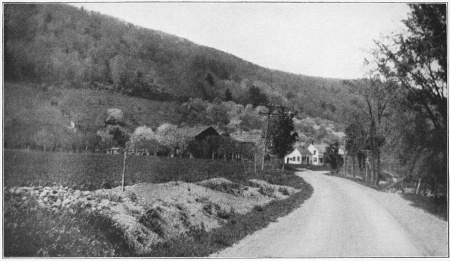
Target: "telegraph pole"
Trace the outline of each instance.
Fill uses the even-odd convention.
[[[344,157],[343,161],[345,162],[343,162],[344,168],[343,175],[344,177],[348,176],[346,174],[346,138],[344,138],[344,150],[343,148],[344,152]]]
[[[262,105],[268,108],[268,112],[266,113],[262,113],[260,114],[267,115],[267,123],[265,133],[265,137],[262,156],[262,161],[261,170],[264,170],[265,156],[266,152],[267,138],[269,127],[270,121],[270,117],[271,115],[276,116],[282,115],[283,114],[286,107],[277,105]],[[281,110],[281,114],[275,114],[274,111],[277,108]]]

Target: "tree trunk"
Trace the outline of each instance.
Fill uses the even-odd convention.
[[[356,157],[352,156],[352,167],[351,172],[352,170],[352,175],[355,179],[355,167],[354,169],[355,162],[355,158]]]
[[[421,184],[422,182],[422,178],[419,178],[417,185],[415,194],[418,195],[419,195],[420,189],[422,184]]]
[[[212,155],[211,159],[214,159],[214,150],[212,151]]]
[[[368,165],[367,159],[366,158],[365,169],[365,182],[368,182],[368,169],[367,165]]]
[[[377,167],[376,171],[375,186],[378,188],[379,187],[380,175],[381,162],[380,155],[380,151],[377,151],[377,156],[376,154],[377,160],[377,165],[376,163]]]

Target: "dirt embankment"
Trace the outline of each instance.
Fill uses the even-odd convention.
[[[153,244],[165,241],[194,229],[203,229],[208,231],[226,224],[233,213],[244,214],[250,211],[256,206],[264,205],[273,200],[284,199],[299,191],[291,187],[270,184],[261,180],[249,180],[246,185],[235,183],[223,178],[217,178],[199,182],[195,184],[178,181],[174,181],[160,184],[142,183],[131,186],[126,186],[123,193],[121,187],[91,191],[82,191],[59,187],[14,187],[6,190],[6,196],[21,197],[22,201],[36,199],[39,207],[53,209],[57,211],[72,211],[73,207],[81,207],[88,211],[94,211],[111,218],[124,233],[128,243],[137,255],[150,251]]]

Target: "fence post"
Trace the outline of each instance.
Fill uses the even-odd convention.
[[[126,163],[127,156],[127,152],[125,149],[124,154],[123,166],[122,179],[122,191],[125,191],[125,179]]]

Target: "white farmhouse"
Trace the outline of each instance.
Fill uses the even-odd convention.
[[[311,164],[311,153],[306,149],[302,147],[298,147],[300,148],[296,148],[291,152],[285,156],[284,161],[287,164],[303,164],[308,165],[306,164]]]
[[[312,144],[308,146],[308,149],[312,155],[312,165],[324,165],[324,154],[326,150],[327,144]]]

